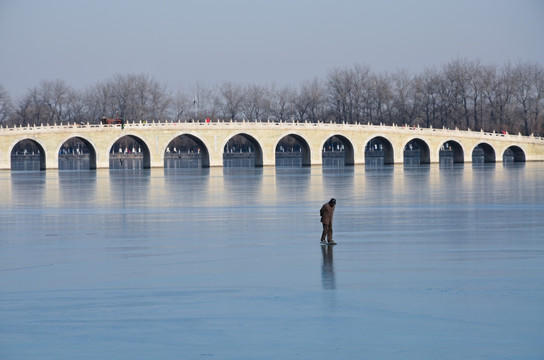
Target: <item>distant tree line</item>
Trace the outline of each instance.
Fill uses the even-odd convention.
[[[463,59],[457,59],[439,67],[428,68],[416,75],[401,70],[393,73],[373,73],[368,66],[358,64],[330,70],[326,78],[306,81],[295,87],[270,85],[223,83],[215,87],[194,86],[188,91],[171,91],[168,86],[144,74],[118,74],[109,79],[89,86],[83,90],[74,89],[62,80],[43,80],[19,99],[13,99],[0,83],[0,122],[3,126],[63,123],[97,123],[101,116],[124,118],[128,121],[201,121],[206,118],[239,121],[277,121],[363,123],[465,129],[530,134],[544,134],[544,67],[540,64],[524,62],[499,66]]]

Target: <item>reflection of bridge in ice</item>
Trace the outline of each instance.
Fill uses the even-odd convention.
[[[484,162],[507,161],[544,161],[544,139],[530,136],[430,128],[353,124],[273,122],[151,123],[139,122],[122,125],[103,125],[99,124],[39,126],[0,128],[0,169],[10,169],[12,156],[22,143],[31,143],[39,157],[41,169],[57,169],[65,144],[76,142],[88,152],[89,168],[108,168],[113,157],[127,152],[118,142],[123,139],[128,139],[138,145],[129,151],[133,156],[140,157],[145,168],[165,166],[165,160],[175,158],[174,142],[184,138],[193,144],[189,153],[197,154],[201,167],[222,166],[237,153],[252,159],[255,166],[275,166],[279,158],[287,158],[291,155],[279,153],[296,152],[302,166],[322,165],[327,158],[342,158],[344,165],[352,165],[378,162],[383,164],[406,163],[417,159],[417,163],[436,163],[446,158],[455,163],[471,162],[480,157]],[[242,138],[245,144],[230,146],[233,138]],[[285,139],[289,139],[290,147],[285,145]]]

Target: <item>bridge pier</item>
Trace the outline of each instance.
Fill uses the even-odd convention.
[[[58,168],[58,153],[56,152],[48,151],[47,153],[46,151],[45,164],[45,169],[48,170],[57,170]]]
[[[311,150],[311,165],[322,165],[322,148],[313,147],[315,148]]]
[[[7,170],[11,169],[11,154],[6,151],[2,149],[0,149],[0,170]]]

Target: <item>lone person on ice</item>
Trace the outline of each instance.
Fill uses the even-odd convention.
[[[329,202],[323,205],[320,210],[321,222],[323,225],[323,230],[321,238],[321,244],[336,245],[337,243],[333,241],[332,237],[333,233],[333,215],[335,208],[336,200],[332,197]]]

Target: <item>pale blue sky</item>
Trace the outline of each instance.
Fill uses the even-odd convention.
[[[352,0],[201,0],[185,1],[163,0],[89,0],[0,0],[0,82],[15,98],[44,79],[62,79],[75,88],[81,89],[119,73],[146,73],[175,89],[187,87],[199,83],[210,86],[223,82],[295,85],[315,77],[324,79],[331,68],[359,63],[369,65],[374,72],[392,72],[403,68],[415,73],[429,66],[439,66],[458,57],[501,65],[508,61],[531,61],[544,64],[544,0],[457,0],[453,1],[405,0],[356,1]]]

